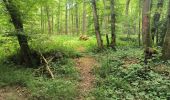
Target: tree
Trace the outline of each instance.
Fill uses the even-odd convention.
[[[151,43],[150,26],[150,12],[151,0],[144,0],[143,3],[142,19],[142,29],[143,35],[142,33],[143,39],[143,43],[145,50],[144,49],[145,53],[145,63],[147,63],[147,59],[150,58],[150,54],[147,52],[149,52],[148,49],[149,51],[148,47],[149,48],[152,46]]]
[[[114,0],[110,0],[110,4],[111,14],[111,42],[110,46],[114,49],[115,49],[116,41],[115,28],[115,20],[116,22],[115,15],[115,11],[114,7],[115,1]]]
[[[98,46],[101,50],[103,47],[103,42],[100,32],[99,21],[97,11],[96,4],[96,0],[92,0],[91,3],[92,1],[93,14],[94,24],[96,36]]]
[[[128,23],[129,19],[128,21],[129,14],[129,10],[130,0],[126,0],[126,8],[125,15],[127,19],[125,25],[127,33],[126,31],[127,35],[128,38],[130,36],[129,29],[129,21]]]
[[[78,8],[78,3],[76,0],[75,9],[76,22],[76,33],[79,34],[79,21]]]
[[[163,56],[162,54],[163,59],[168,60],[170,59],[170,0],[169,0],[169,4],[168,13],[168,19],[167,32],[165,36],[165,38],[163,46],[163,51],[162,49]]]
[[[109,36],[107,30],[108,23],[107,22],[107,16],[108,18],[107,13],[107,9],[106,0],[103,0],[104,10],[104,16],[103,20],[104,18],[103,25],[103,31],[106,35],[106,40],[108,48],[110,44],[109,40]]]
[[[68,34],[68,0],[66,0],[65,9],[65,34]]]
[[[13,0],[3,0],[4,3],[6,8],[9,13],[13,24],[17,33],[17,36],[20,47],[21,55],[21,59],[22,57],[23,63],[25,63],[27,65],[32,66],[33,64],[32,58],[31,51],[28,44],[27,36],[22,33],[24,33],[23,22],[21,16],[21,14],[17,7],[14,3]]]
[[[49,12],[49,7],[50,6],[46,5],[45,9],[47,17],[48,23],[48,33],[51,34],[52,32],[52,27],[50,17],[50,12],[49,14],[50,10]]]
[[[139,11],[139,21],[138,28],[139,26],[138,35],[139,46],[141,46],[141,0],[139,0],[138,4],[139,2],[139,9],[138,7]]]
[[[86,33],[86,9],[87,11],[86,6],[86,0],[83,0],[83,18],[82,31],[83,34]]]
[[[161,15],[162,8],[163,6],[164,0],[158,0],[157,7],[156,11],[153,17],[154,17],[153,20],[153,25],[151,31],[152,29],[152,39],[154,42],[155,38],[154,40],[156,34],[156,42],[158,45],[158,26]]]

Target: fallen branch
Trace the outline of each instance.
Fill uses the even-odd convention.
[[[54,75],[51,70],[49,66],[49,62],[51,62],[53,58],[51,58],[48,62],[46,59],[42,54],[43,53],[39,53],[41,54],[41,56],[46,64],[46,66],[45,66],[47,71],[48,71],[52,79],[54,79]]]

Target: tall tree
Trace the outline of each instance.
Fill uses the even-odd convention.
[[[167,32],[165,36],[165,38],[163,46],[163,51],[162,49],[163,56],[162,54],[163,58],[163,59],[168,60],[170,60],[170,0],[169,0],[169,4],[168,13],[168,19]]]
[[[58,4],[59,3],[58,5],[58,9],[57,13],[58,11],[57,18],[57,30],[59,34],[60,32],[60,22],[61,10],[61,4],[60,0],[59,0]]]
[[[103,0],[104,8],[104,15],[103,19],[104,17],[103,26],[103,31],[106,35],[106,40],[108,48],[110,44],[109,40],[109,36],[107,30],[107,25],[108,27],[107,18],[108,20],[107,16],[108,18],[107,13],[107,7],[106,3],[107,5],[106,0]]]
[[[50,10],[48,5],[46,5],[45,9],[47,17],[48,23],[48,33],[51,34],[52,32],[52,27],[51,20],[49,19],[51,19],[50,15],[49,11],[50,13],[49,9]]]
[[[68,0],[66,0],[65,9],[65,34],[68,34]]]
[[[125,33],[127,33],[127,37],[131,36],[130,35],[129,30],[129,19],[128,21],[129,17],[129,10],[130,0],[126,0],[126,8],[125,15],[127,19],[126,20],[125,27],[127,32]]]
[[[143,38],[142,36],[143,40],[143,43],[145,50],[144,49],[145,53],[145,60],[144,60],[147,65],[147,59],[150,58],[151,54],[150,56],[150,48],[152,45],[151,46],[151,41],[150,26],[150,14],[151,0],[144,0],[143,3],[142,19],[142,31],[143,35],[142,33]]]
[[[24,63],[29,66],[32,66],[33,64],[32,58],[31,51],[29,47],[27,38],[25,34],[24,33],[23,22],[21,17],[22,17],[20,12],[16,5],[15,5],[13,0],[3,0],[4,3],[6,8],[7,9],[9,13],[13,24],[17,33],[17,36],[20,47],[21,55],[21,59],[22,57],[23,63]]]
[[[154,42],[155,38],[154,40],[156,34],[156,42],[158,45],[158,26],[161,15],[162,8],[163,6],[164,0],[158,0],[157,7],[156,11],[153,17],[153,25],[151,31],[152,29],[152,39]]]
[[[93,14],[94,24],[96,36],[98,46],[101,50],[103,47],[103,42],[100,31],[99,22],[97,11],[96,4],[96,0],[92,0],[91,3],[92,1]]]
[[[141,46],[141,0],[139,0],[138,4],[139,2],[139,7],[138,5],[139,9],[139,21],[138,25],[139,27],[138,36],[139,46]]]
[[[115,0],[110,0],[110,4],[111,14],[111,44],[110,45],[114,50],[116,45],[116,41],[115,28],[115,21],[116,23],[115,14],[115,8],[114,10],[115,6]]]
[[[83,34],[86,33],[86,9],[87,11],[86,6],[86,0],[83,0],[83,21],[82,32]]]
[[[144,0],[143,3],[142,19],[142,29],[143,35],[142,33],[143,37],[143,44],[145,48],[150,47],[151,47],[151,42],[150,27],[150,12],[151,0]]]
[[[79,21],[78,8],[78,3],[76,0],[75,9],[76,22],[76,33],[79,34]]]

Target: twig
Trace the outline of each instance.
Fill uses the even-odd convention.
[[[49,62],[52,61],[53,58],[50,59],[50,61],[47,61],[43,55],[42,56],[42,52],[41,54],[40,52],[41,56],[46,64],[46,69],[49,73],[52,79],[54,79],[54,75],[51,70],[49,66]]]

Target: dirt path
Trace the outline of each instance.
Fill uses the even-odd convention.
[[[94,84],[93,85],[95,77],[92,73],[92,69],[96,66],[97,66],[97,63],[94,57],[87,55],[83,56],[85,57],[76,58],[75,61],[76,63],[76,67],[80,73],[81,81],[80,81],[78,89],[80,94],[78,98],[76,99],[80,100],[84,100],[84,96],[89,93]]]
[[[30,95],[30,93],[26,90],[28,89],[18,86],[11,86],[9,87],[8,85],[7,87],[1,88],[0,91],[0,100],[28,100],[28,98]]]

